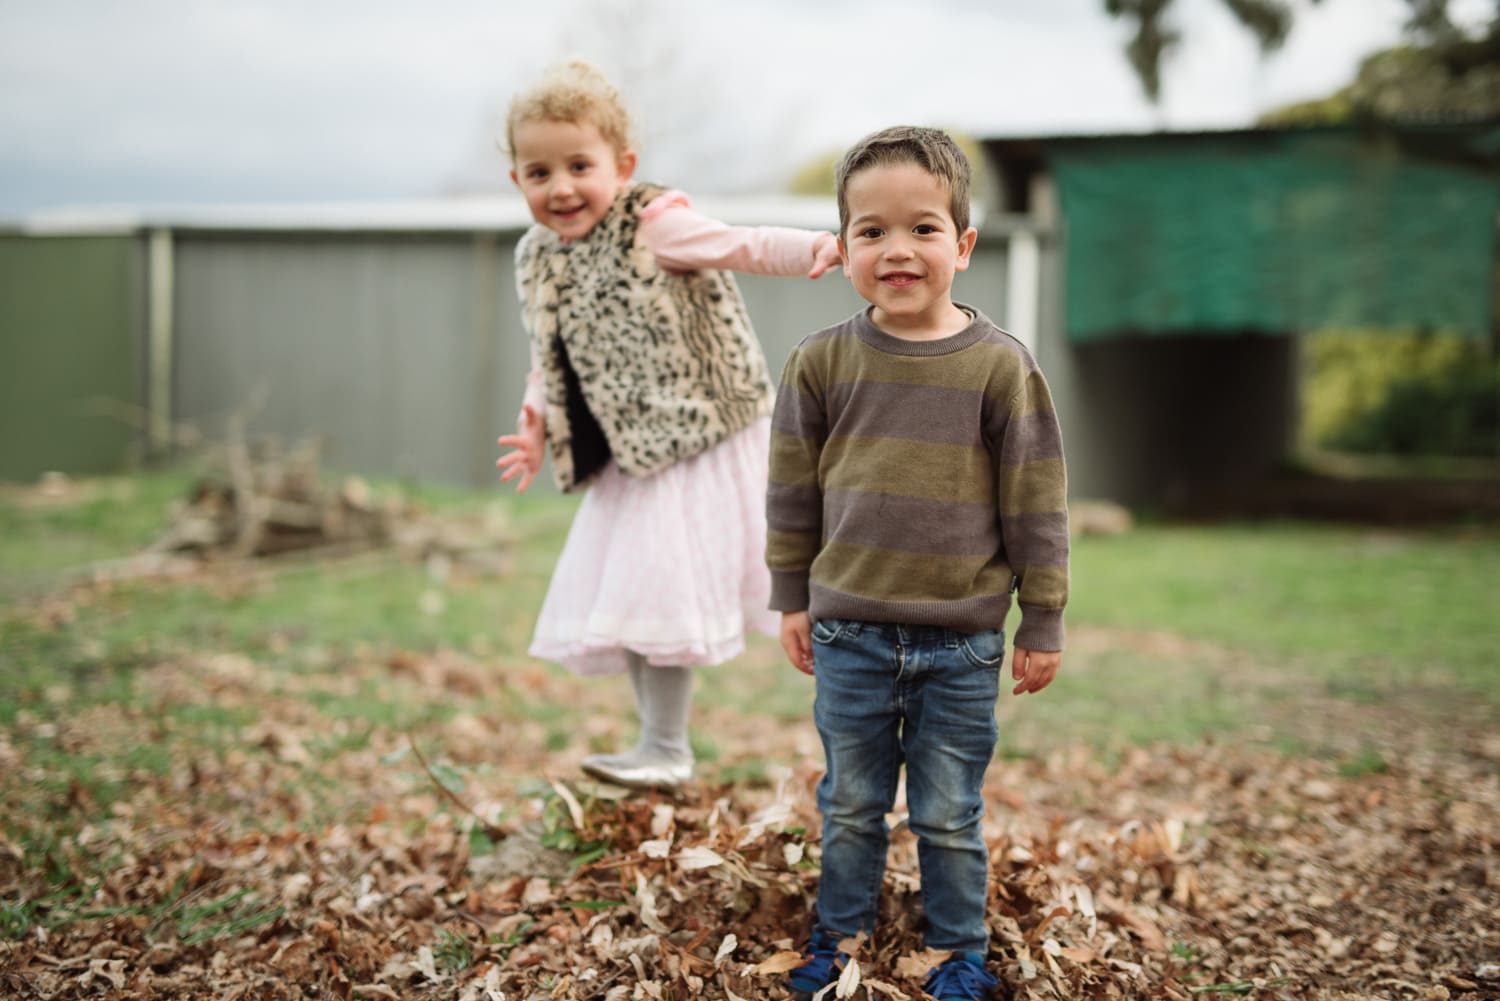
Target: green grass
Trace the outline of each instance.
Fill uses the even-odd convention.
[[[21,490],[9,486],[0,491],[0,590],[0,600],[44,586],[59,572],[118,557],[146,545],[163,532],[171,503],[185,496],[193,475],[182,469],[136,477],[91,481],[71,486],[68,494],[53,501],[42,497],[23,504]]]
[[[62,685],[86,702],[128,700],[130,674],[139,666],[189,651],[230,650],[279,661],[284,670],[310,669],[357,649],[432,651],[446,648],[507,655],[523,650],[550,562],[565,535],[575,502],[557,496],[510,498],[442,491],[420,494],[422,505],[433,510],[471,513],[500,502],[516,536],[514,579],[527,582],[515,596],[482,577],[436,581],[423,565],[387,554],[229,571],[212,581],[128,580],[66,598],[60,622],[36,615],[35,603],[79,576],[83,567],[128,556],[164,531],[172,498],[186,492],[190,477],[173,471],[82,488],[94,497],[70,510],[37,508],[17,503],[12,492],[0,496],[0,565],[0,650],[8,666],[0,681],[0,724],[13,721],[17,708],[36,702],[45,689]]]
[[[524,665],[534,617],[577,502],[554,494],[422,489],[408,491],[427,510],[468,515],[497,505],[514,535],[510,570],[498,579],[457,573],[437,580],[421,564],[389,554],[235,568],[186,580],[139,580],[69,591],[82,567],[127,556],[164,531],[170,504],[186,494],[191,474],[172,471],[74,485],[71,500],[43,503],[19,488],[0,491],[0,725],[74,719],[98,706],[160,720],[160,748],[105,767],[106,750],[29,747],[27,759],[105,810],[132,769],[159,769],[162,753],[224,752],[257,719],[256,706],[229,698],[147,698],[139,682],[143,672],[216,654],[243,658],[264,680],[258,696],[292,699],[328,723],[310,744],[320,754],[368,746],[372,733],[444,722],[457,707],[538,727],[533,740],[559,751],[575,741],[609,743],[579,730],[578,708],[500,676],[501,695],[473,705],[368,667],[400,651],[459,651],[486,664]],[[1494,720],[1500,701],[1500,673],[1494,668],[1494,597],[1500,574],[1500,530],[1490,527],[1394,530],[1293,523],[1191,525],[1146,523],[1125,536],[1075,540],[1069,627],[1074,639],[1057,682],[1041,696],[1001,698],[1002,753],[1028,756],[1056,741],[1082,739],[1104,746],[1249,734],[1292,750],[1320,752],[1322,744],[1289,721],[1308,700],[1443,713],[1453,707]],[[805,722],[811,712],[812,682],[786,665],[774,640],[754,637],[745,658],[723,670],[702,672],[697,697],[704,708],[753,714],[773,725]],[[720,739],[707,730],[694,734],[702,758],[756,781],[766,765],[723,759]],[[1380,770],[1386,758],[1371,748],[1353,754],[1342,766],[1357,775]]]
[[[1068,624],[1074,638],[1056,683],[1039,697],[1001,698],[1002,750],[1015,754],[1044,749],[1064,737],[1111,748],[1148,741],[1190,742],[1202,739],[1254,739],[1287,752],[1335,756],[1356,775],[1373,770],[1390,731],[1356,729],[1372,719],[1410,718],[1410,729],[1455,739],[1500,721],[1500,676],[1494,657],[1493,599],[1500,578],[1500,533],[1494,526],[1397,529],[1282,522],[1231,524],[1144,524],[1125,536],[1075,539]]]
[[[1219,526],[1149,526],[1121,537],[1084,539],[1076,546],[1069,623],[1166,631],[1282,662],[1297,660],[1315,670],[1318,684],[1366,684],[1392,691],[1413,686],[1446,687],[1496,700],[1500,690],[1495,664],[1494,597],[1500,581],[1500,531],[1476,528],[1400,531],[1286,523]]]

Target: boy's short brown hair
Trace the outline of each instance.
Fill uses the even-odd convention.
[[[954,140],[942,130],[913,126],[894,126],[874,132],[855,143],[843,156],[836,167],[835,176],[841,238],[846,238],[849,219],[847,185],[850,177],[862,170],[877,166],[914,163],[948,186],[950,193],[950,210],[959,235],[969,229],[969,194],[971,171],[968,159]]]
[[[617,154],[631,148],[631,123],[619,92],[597,67],[587,61],[575,58],[553,67],[532,87],[515,95],[509,106],[506,121],[506,151],[514,163],[515,156],[515,129],[520,123],[528,121],[546,121],[593,125]]]

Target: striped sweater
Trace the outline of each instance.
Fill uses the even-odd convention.
[[[1065,468],[1060,430],[1045,378],[1027,349],[972,307],[963,307],[974,319],[962,332],[936,341],[909,341],[886,334],[869,321],[867,311],[806,338],[793,350],[784,370],[773,417],[768,514],[767,562],[772,574],[772,609],[809,612],[811,616],[941,626],[965,632],[1002,628],[1015,592],[1022,614],[1014,645],[1040,651],[1062,650],[1069,556]]]

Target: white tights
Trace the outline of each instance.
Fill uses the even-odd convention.
[[[640,724],[640,737],[632,755],[642,761],[678,763],[691,762],[693,755],[688,737],[693,671],[687,667],[651,665],[640,653],[628,652],[628,669],[635,695]]]

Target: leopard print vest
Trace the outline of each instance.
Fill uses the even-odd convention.
[[[517,281],[525,324],[545,378],[547,430],[557,485],[567,491],[586,484],[612,457],[627,476],[645,476],[706,450],[770,412],[774,389],[737,285],[729,272],[710,269],[675,274],[661,268],[639,234],[639,211],[664,189],[639,183],[627,189],[586,237],[565,245],[553,231],[534,225],[517,246]]]

